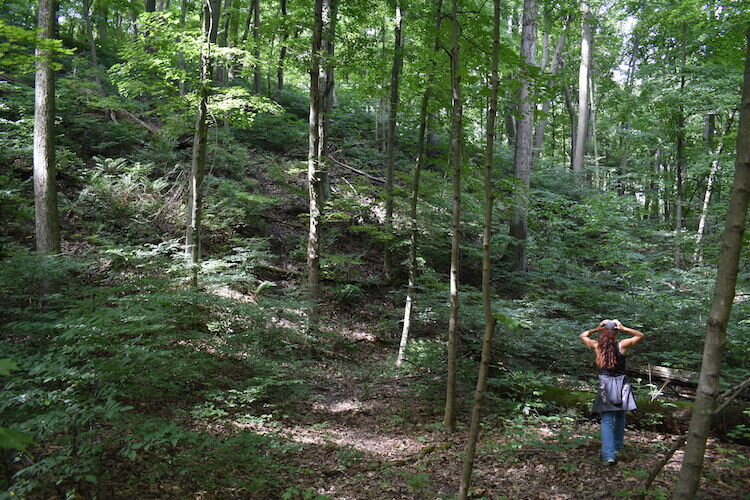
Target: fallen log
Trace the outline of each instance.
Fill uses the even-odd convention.
[[[697,387],[699,373],[692,371],[661,366],[652,365],[633,365],[628,368],[627,373],[632,376],[634,375],[646,377],[649,381],[656,379],[667,381],[674,384],[693,388]]]
[[[343,163],[339,161],[332,157],[328,156],[327,158],[331,160],[334,164],[347,169],[353,172],[363,176],[369,179],[379,183],[383,184],[385,183],[385,179],[378,177],[376,177],[368,173],[356,168]]]

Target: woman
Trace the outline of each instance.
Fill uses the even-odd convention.
[[[599,390],[592,409],[592,413],[601,413],[602,460],[610,466],[616,463],[617,453],[623,446],[626,421],[626,412],[637,408],[630,386],[625,380],[625,354],[632,347],[640,342],[644,337],[643,333],[637,330],[625,327],[617,320],[603,320],[597,328],[580,333],[581,340],[596,353],[596,363],[599,368]],[[632,337],[616,342],[616,332],[628,333]],[[588,337],[594,332],[601,332],[597,341]]]

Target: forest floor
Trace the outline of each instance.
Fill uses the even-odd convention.
[[[297,498],[370,499],[429,499],[457,497],[466,435],[466,411],[460,416],[458,430],[450,435],[442,427],[442,378],[433,373],[405,375],[388,367],[394,358],[392,348],[368,333],[366,324],[343,331],[350,343],[341,355],[319,363],[310,381],[310,399],[282,420],[250,425],[234,422],[235,426],[273,434],[301,445],[284,459],[295,472],[293,477],[279,478],[286,487],[284,498]],[[599,422],[570,414],[546,417],[533,414],[512,419],[486,419],[478,445],[470,494],[472,498],[499,499],[596,499],[636,496],[651,468],[677,436],[630,428],[626,431],[626,449],[615,466],[604,466],[599,459]],[[702,499],[750,499],[750,447],[709,440],[701,489]],[[666,498],[678,475],[682,454],[681,450],[672,458],[655,481],[647,498]],[[433,379],[434,394],[415,393],[413,381],[421,376]]]

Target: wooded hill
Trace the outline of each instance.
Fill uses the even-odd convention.
[[[750,162],[750,10],[745,1],[474,1],[200,0],[125,2],[114,0],[6,0],[0,7],[0,398],[3,498],[603,498],[633,496],[731,498],[747,495],[750,422],[745,382],[750,374],[750,272],[746,225]],[[645,341],[628,353],[631,380],[641,408],[625,433],[629,449],[616,469],[599,469],[598,425],[589,414],[597,372],[578,334],[611,317],[645,333]],[[657,459],[690,426],[693,439],[662,468]],[[709,424],[722,393],[733,402],[717,413],[705,452]]]

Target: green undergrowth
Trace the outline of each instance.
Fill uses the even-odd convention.
[[[2,448],[14,448],[3,453],[4,489],[18,497],[71,496],[106,497],[143,494],[142,484],[159,484],[161,488],[175,487],[173,494],[202,490],[218,496],[249,497],[281,488],[285,471],[283,455],[297,448],[279,437],[241,430],[232,424],[261,423],[307,397],[307,382],[301,377],[314,341],[302,333],[298,321],[282,328],[276,323],[295,320],[289,301],[282,296],[257,296],[251,301],[219,296],[223,285],[217,269],[204,289],[190,290],[164,272],[174,268],[174,261],[145,248],[137,251],[93,254],[81,259],[16,254],[0,271],[0,287],[8,315],[2,325],[1,353],[14,362],[0,375],[3,388],[0,404],[4,426],[26,439],[20,444],[0,437]],[[42,282],[47,293],[41,293],[36,285]],[[119,255],[116,272],[112,260]],[[224,431],[211,431],[218,424]]]

